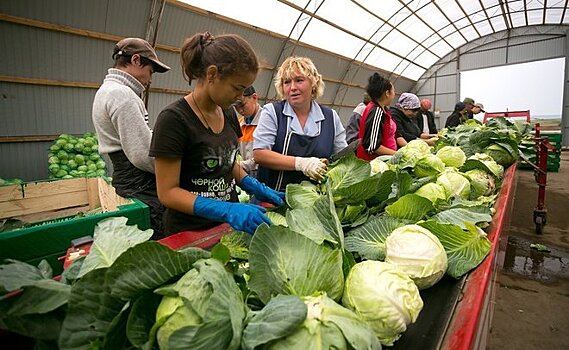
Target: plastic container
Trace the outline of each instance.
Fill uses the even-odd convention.
[[[62,262],[57,260],[65,254],[72,240],[87,235],[92,235],[96,224],[104,218],[122,216],[127,217],[130,225],[136,224],[141,229],[148,229],[150,225],[149,207],[137,199],[126,199],[117,195],[113,187],[102,178],[73,178],[75,179],[50,180],[0,187],[0,220],[10,220],[14,223],[25,223],[25,227],[0,232],[0,262],[7,258],[23,261],[36,266],[43,259],[48,260],[56,275],[62,271]]]
[[[562,135],[561,131],[544,131],[542,130],[539,135],[543,138],[548,138],[548,141],[553,145],[560,151],[562,147]],[[560,167],[561,159],[561,152],[548,151],[547,171],[552,172],[558,172]],[[535,142],[524,142],[523,144],[527,150],[529,160],[534,163],[536,162],[534,145],[535,147]],[[520,165],[520,169],[533,169],[529,164],[522,162]]]

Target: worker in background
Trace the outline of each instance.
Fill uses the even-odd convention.
[[[422,134],[420,135],[429,135],[425,138],[428,138],[437,136],[437,128],[435,124],[434,115],[430,109],[432,108],[432,102],[428,99],[422,99],[420,102],[420,109],[415,116],[415,120]]]
[[[358,139],[360,121],[363,113],[367,105],[371,100],[367,92],[363,94],[363,98],[362,102],[357,105],[354,109],[351,116],[349,117],[348,124],[346,128],[346,141],[348,144]]]
[[[275,81],[275,87],[282,100],[264,105],[257,128],[254,133],[254,158],[259,165],[258,174],[259,180],[279,191],[285,191],[287,183],[299,183],[304,180],[320,181],[325,174],[329,157],[343,149],[347,146],[344,128],[337,112],[314,101],[324,93],[324,83],[313,62],[308,57],[290,56],[279,67]]]
[[[368,80],[368,84],[366,90],[372,101],[366,107],[361,117],[358,137],[361,141],[356,152],[358,158],[370,161],[381,155],[392,155],[396,153],[398,146],[398,140],[402,145],[406,144],[405,140],[398,135],[396,123],[393,119],[389,110],[389,106],[395,97],[395,91],[394,84],[382,76],[378,73],[374,73]]]
[[[162,224],[162,217],[164,210],[157,197],[154,164],[153,159],[147,155],[151,141],[152,133],[148,123],[148,113],[142,99],[146,87],[150,84],[153,73],[165,73],[171,68],[159,60],[154,49],[147,41],[139,38],[125,38],[116,44],[112,55],[114,66],[110,68],[102,84],[95,95],[92,110],[92,119],[98,137],[99,153],[109,155],[113,166],[112,185],[120,196],[137,198],[149,206],[150,210],[151,227],[154,231],[153,239],[161,238],[163,233]]]
[[[239,119],[242,135],[239,141],[239,150],[241,157],[240,165],[250,175],[256,178],[257,176],[257,165],[253,156],[253,135],[258,123],[261,111],[261,107],[258,102],[258,96],[253,86],[250,86],[245,89],[243,93],[243,97],[233,105],[239,114]]]
[[[236,112],[232,105],[242,97],[244,90],[254,82],[259,68],[258,59],[251,45],[240,36],[231,34],[215,37],[208,32],[196,34],[186,40],[181,49],[182,70],[190,85],[196,79],[193,91],[169,105],[158,115],[149,154],[155,158],[157,188],[160,201],[167,207],[164,217],[164,225],[167,235],[190,230],[210,228],[224,221],[237,230],[253,234],[258,226],[263,223],[271,224],[262,207],[251,204],[238,202],[236,185],[259,200],[277,205],[283,205],[284,193],[277,193],[247,174],[236,160],[241,132]]]
[[[397,126],[397,133],[405,139],[406,143],[416,139],[420,139],[433,146],[437,139],[435,134],[434,136],[428,133],[423,133],[417,124],[415,117],[420,109],[420,102],[418,97],[411,93],[406,92],[401,94],[398,101],[395,106],[390,108],[390,111]]]
[[[480,113],[485,113],[484,107],[482,103],[475,103],[472,109],[473,116],[474,115],[476,115]]]
[[[455,127],[463,123],[467,120],[468,120],[466,107],[464,103],[459,101],[455,105],[454,110],[450,116],[447,119],[445,123],[445,128],[451,127]]]
[[[473,112],[472,110],[475,104],[475,100],[469,97],[466,97],[463,101],[463,102],[465,105],[467,113],[466,112],[467,118],[468,119],[472,119],[473,117]]]

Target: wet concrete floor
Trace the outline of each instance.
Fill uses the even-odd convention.
[[[561,166],[559,172],[548,173],[545,197],[545,207],[547,211],[547,222],[541,235],[536,233],[533,214],[538,198],[538,187],[532,171],[526,170],[519,170],[510,228],[503,266],[498,279],[498,288],[494,308],[493,320],[486,349],[496,350],[509,349],[546,349],[561,350],[569,349],[569,151],[561,152]],[[529,246],[533,244],[542,244],[548,251],[539,251]]]
[[[542,251],[530,247],[534,240],[531,240],[511,234],[508,241],[503,269],[503,273],[512,275],[516,275],[545,283],[557,282],[560,279],[569,279],[569,252],[563,249],[559,249],[553,246],[543,246],[550,252]]]

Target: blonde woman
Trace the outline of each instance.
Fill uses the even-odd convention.
[[[259,181],[278,191],[285,191],[287,183],[298,183],[304,180],[320,180],[326,171],[327,159],[348,145],[345,139],[345,130],[338,115],[334,110],[320,105],[315,100],[323,95],[324,83],[313,62],[307,57],[289,57],[281,65],[275,79],[275,87],[282,100],[264,105],[254,136],[254,160],[259,165],[258,174]]]

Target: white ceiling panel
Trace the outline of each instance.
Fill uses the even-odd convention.
[[[183,0],[188,4],[258,27],[271,31],[370,65],[414,79],[448,53],[470,41],[511,28],[542,24],[569,25],[569,13],[566,0],[355,0]]]

